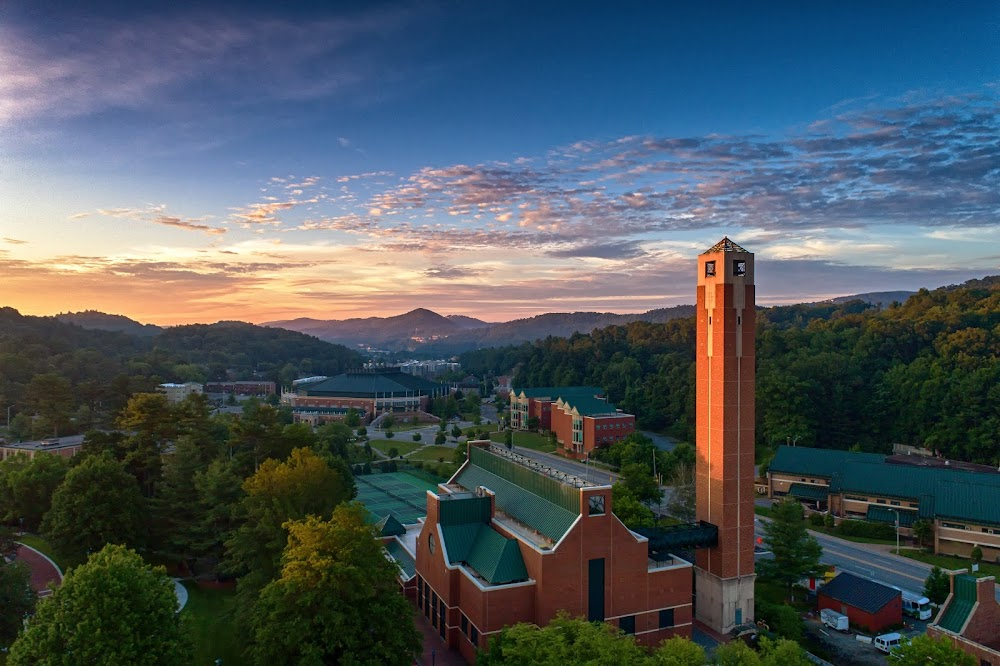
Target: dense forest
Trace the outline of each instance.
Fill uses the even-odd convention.
[[[921,290],[903,303],[880,308],[859,301],[758,309],[757,340],[757,444],[771,446],[796,438],[800,445],[887,452],[894,442],[927,446],[950,457],[989,464],[1000,464],[996,435],[1000,430],[1000,277],[991,277],[933,291]],[[514,386],[590,384],[601,386],[618,406],[637,415],[640,427],[666,431],[693,442],[695,329],[693,317],[658,324],[636,322],[563,338],[552,338],[516,346],[467,352],[460,358],[465,370],[479,374],[514,372]]]
[[[49,317],[25,316],[10,308],[0,308],[0,409],[5,413],[10,406],[16,431],[29,430],[32,436],[79,433],[94,425],[106,424],[126,403],[131,394],[153,390],[159,383],[232,379],[264,379],[286,384],[302,375],[336,374],[363,362],[361,356],[345,347],[327,343],[305,334],[236,322],[172,327],[152,336],[137,336],[120,332],[87,329]]]

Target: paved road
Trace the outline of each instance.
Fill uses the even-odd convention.
[[[876,545],[851,542],[814,531],[810,531],[823,548],[822,562],[836,566],[839,571],[846,571],[916,593],[922,593],[924,583],[932,567],[927,564],[885,552]],[[756,536],[763,536],[763,524],[759,521],[755,526]],[[1000,602],[1000,588],[996,593],[996,598]]]
[[[653,441],[654,445],[659,449],[668,452],[673,450],[679,442],[678,440],[672,437],[651,432],[652,431],[639,431],[644,435]]]
[[[514,452],[538,461],[561,472],[567,473],[600,485],[611,485],[617,478],[617,474],[603,470],[594,466],[567,459],[557,455],[545,453],[517,446],[515,434]]]

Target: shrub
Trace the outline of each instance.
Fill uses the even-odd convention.
[[[363,466],[362,469],[362,473],[365,475],[370,475],[372,472],[372,468],[370,463],[366,462]]]
[[[424,465],[423,461],[412,461],[412,465],[415,469],[422,470],[424,466]]]
[[[363,473],[362,466],[357,464],[352,468],[352,471],[355,476],[359,476]]]
[[[835,528],[835,519],[832,513],[827,513],[824,518],[824,526],[830,528]]]
[[[894,524],[877,523],[858,520],[843,520],[836,528],[836,533],[844,536],[848,536],[877,539],[891,540],[895,538],[895,528]]]
[[[414,433],[412,436],[412,441],[417,442],[421,441],[422,437],[423,436],[419,433]]]
[[[391,430],[386,430],[384,434],[387,439],[391,439],[394,437],[395,433]]]
[[[809,517],[809,522],[811,526],[820,527],[824,526],[825,522],[825,518],[823,514],[817,513],[812,513]]]

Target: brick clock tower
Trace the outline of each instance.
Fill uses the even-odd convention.
[[[696,554],[695,589],[696,618],[720,633],[727,633],[739,624],[752,622],[754,618],[754,510],[755,370],[755,304],[753,255],[726,237],[698,257],[697,308],[696,451],[696,518],[718,526],[718,545],[710,548],[699,549]]]

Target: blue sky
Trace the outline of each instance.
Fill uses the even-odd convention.
[[[0,7],[0,267],[8,279],[3,303],[33,314],[95,308],[158,323],[396,314],[419,306],[498,321],[552,310],[638,311],[693,301],[695,255],[727,234],[756,253],[760,303],[796,302],[865,291],[932,287],[999,272],[1000,172],[1000,5],[993,3],[742,3],[291,3],[91,3],[6,1]]]

